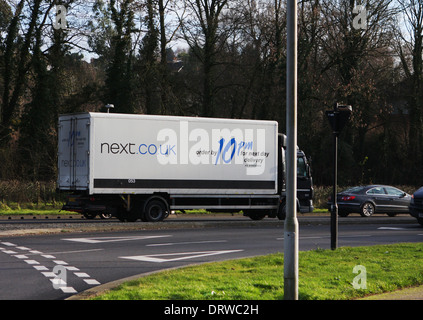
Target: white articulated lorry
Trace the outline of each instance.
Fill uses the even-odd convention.
[[[261,219],[266,216],[284,218],[285,208],[285,185],[284,136],[278,134],[278,123],[273,121],[241,120],[187,117],[96,113],[60,115],[58,137],[58,189],[62,192],[69,192],[70,196],[63,210],[80,212],[90,218],[100,214],[110,214],[123,221],[161,221],[173,210],[202,209],[229,212],[243,211],[245,215],[255,219]],[[299,176],[298,207],[301,212],[313,211],[312,200],[313,190],[309,167],[304,153],[298,151]]]

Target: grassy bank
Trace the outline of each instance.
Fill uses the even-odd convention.
[[[316,250],[299,253],[299,298],[303,300],[345,300],[354,299],[368,295],[397,290],[401,288],[423,284],[423,243],[413,244],[383,245],[379,246],[351,248],[347,247],[334,250]],[[274,254],[266,256],[193,266],[171,271],[165,271],[122,284],[117,288],[99,296],[92,298],[99,300],[135,300],[139,299],[152,300],[159,299],[170,300],[174,299],[189,300],[205,299],[210,300],[263,300],[283,299],[283,254]],[[356,274],[352,271],[356,265],[365,266],[367,275],[367,289],[354,289],[352,284],[358,275],[363,276],[362,271]],[[364,284],[360,280],[357,284]]]

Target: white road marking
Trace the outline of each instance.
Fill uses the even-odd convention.
[[[91,277],[86,273],[82,272],[74,272],[74,274],[78,277],[83,278],[87,278]]]
[[[48,270],[48,268],[44,266],[40,265],[33,265],[34,268],[39,271],[43,271]]]
[[[26,247],[20,246],[15,248],[25,251],[28,251],[32,249]]]
[[[53,272],[40,272],[46,277],[53,277],[53,278],[57,276],[58,275]]]
[[[11,246],[15,247],[17,245],[9,242],[0,242],[1,244],[7,246]]]
[[[161,235],[159,236],[139,236],[117,237],[105,237],[83,238],[64,238],[60,240],[62,240],[79,242],[93,244],[99,243],[114,242],[126,241],[143,240],[156,238],[171,237],[171,235]]]
[[[118,258],[129,259],[139,261],[153,262],[157,263],[168,262],[191,259],[208,256],[223,254],[240,252],[244,250],[223,250],[221,251],[213,251],[191,252],[176,253],[162,254],[151,255],[137,256],[123,256]],[[161,258],[171,256],[181,256],[183,257],[173,258],[168,259],[166,258]]]
[[[61,290],[65,293],[77,293],[77,292],[74,288],[70,287],[60,287]]]
[[[29,258],[25,255],[14,255],[16,258],[21,259],[27,259]]]
[[[16,254],[18,253],[12,250],[4,250],[1,252],[8,254],[13,254],[11,255]]]
[[[81,250],[68,251],[56,252],[52,252],[48,254],[56,254],[54,255],[62,254],[79,253],[85,252],[100,251],[105,250],[100,248],[99,249],[95,249]]]
[[[406,230],[406,228],[390,227],[379,227],[378,230]]]
[[[0,248],[1,252],[12,255],[18,259],[26,259],[28,260],[24,260],[27,264],[32,265],[35,269],[39,271],[52,282],[55,289],[61,289],[65,293],[78,293],[73,287],[67,287],[66,283],[63,279],[57,278],[57,274],[53,272],[49,271],[47,267],[42,265],[36,260],[29,259],[27,255],[40,255],[47,259],[55,259],[55,256],[48,254],[43,254],[43,252],[37,250],[33,250],[27,247],[19,246],[9,242],[0,242],[3,246],[14,247],[21,250],[28,251],[25,255],[19,254],[12,250],[7,250],[3,248]],[[83,278],[84,282],[90,285],[98,285],[101,283],[94,279],[85,279],[90,277],[87,273],[79,272],[74,272],[74,275],[79,278]],[[71,271],[79,271],[78,267],[68,266],[68,263],[62,260],[53,260],[54,264],[63,266],[66,270]],[[72,251],[75,252],[97,251],[104,249],[96,249],[92,250],[86,250]]]
[[[98,285],[101,283],[97,281],[98,280],[92,279],[83,279],[84,281],[85,282],[90,285]]]
[[[168,246],[179,245],[196,244],[213,243],[218,243],[227,242],[227,240],[216,240],[214,241],[206,241],[188,242],[183,242],[167,243],[151,244],[145,245],[149,247],[158,246]]]
[[[78,271],[81,270],[73,266],[64,266],[66,270],[67,269],[69,271]]]

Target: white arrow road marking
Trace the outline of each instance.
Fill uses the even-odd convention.
[[[224,250],[222,251],[213,251],[191,252],[176,253],[162,254],[151,255],[137,256],[124,256],[119,258],[125,259],[129,259],[139,261],[155,262],[156,263],[168,262],[181,260],[185,260],[202,257],[223,254],[231,253],[240,252],[244,250]],[[181,256],[183,257],[171,258],[158,258],[161,257],[168,257],[171,256]]]
[[[79,242],[86,243],[94,244],[99,243],[113,242],[126,241],[140,240],[151,239],[156,238],[171,237],[171,235],[161,235],[159,236],[139,236],[117,237],[106,237],[84,238],[70,238],[60,239],[62,240]]]

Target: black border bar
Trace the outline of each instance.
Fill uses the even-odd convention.
[[[255,180],[251,181],[237,180],[179,180],[164,179],[160,180],[144,179],[139,179],[135,180],[129,179],[94,179],[94,188],[99,188],[134,189],[211,189],[276,189],[276,181],[259,181]]]

